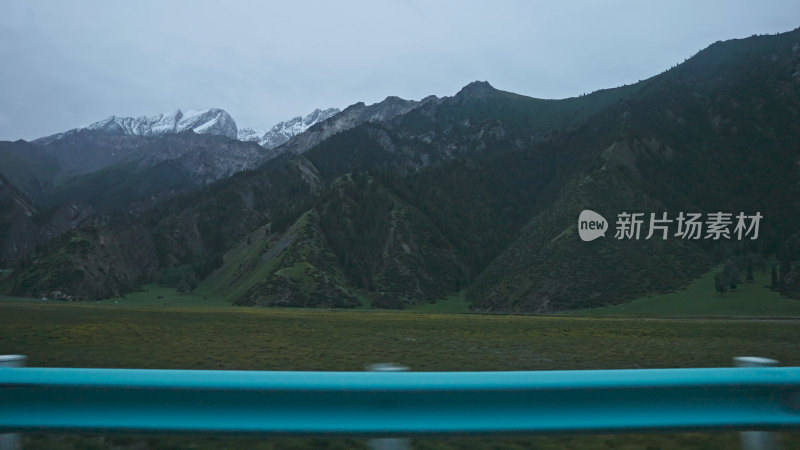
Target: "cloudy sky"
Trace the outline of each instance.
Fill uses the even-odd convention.
[[[637,81],[657,74],[716,41],[791,30],[800,26],[800,2],[794,0],[550,1],[449,1],[445,0],[347,1],[88,1],[0,0],[0,140],[32,139],[93,122],[112,115],[135,116],[185,109],[220,107],[228,111],[241,127],[269,128],[273,123],[325,107],[345,107],[360,100],[370,104],[392,95],[416,100],[428,95],[451,96],[471,80],[486,80],[501,89],[540,98],[562,98]]]

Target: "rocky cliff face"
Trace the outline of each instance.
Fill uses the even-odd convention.
[[[31,201],[0,175],[0,268],[7,268],[21,256],[29,252],[39,242],[33,226],[32,217],[38,212]]]
[[[149,230],[136,226],[120,231],[90,227],[74,229],[57,237],[30,254],[17,267],[21,270],[14,272],[8,281],[11,292],[15,295],[71,301],[80,300],[93,300],[121,295],[128,292],[144,280],[154,277],[157,265],[156,255]]]
[[[36,247],[65,232],[84,224],[93,214],[92,209],[77,203],[66,203],[46,211],[42,211],[25,195],[0,174],[0,268],[7,268],[33,251]]]
[[[365,122],[383,122],[408,112],[422,105],[438,101],[436,97],[432,96],[420,101],[407,100],[391,96],[381,102],[368,106],[361,102],[351,105],[343,111],[311,127],[307,131],[292,138],[284,145],[283,150],[298,154],[306,151],[333,135],[353,128]]]
[[[272,149],[264,148],[254,143],[228,139],[218,136],[210,136],[198,135],[191,132],[185,132],[151,141],[141,147],[135,158],[139,167],[144,168],[153,166],[164,161],[173,160],[179,163],[194,179],[199,184],[205,184],[227,177],[244,170],[252,169],[273,158],[280,153]]]

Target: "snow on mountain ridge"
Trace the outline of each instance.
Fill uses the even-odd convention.
[[[265,132],[262,130],[258,130],[247,127],[239,128],[238,133],[238,140],[243,141],[248,141],[257,142],[262,136]]]
[[[286,142],[292,137],[301,133],[317,123],[321,122],[340,112],[339,108],[329,108],[324,110],[316,109],[304,117],[298,116],[288,120],[280,122],[272,127],[269,131],[264,132],[250,128],[243,128],[239,130],[238,137],[239,140],[256,142],[266,148],[274,148],[279,146]]]
[[[44,145],[84,130],[90,130],[113,134],[145,136],[157,136],[182,132],[191,130],[199,134],[221,135],[246,142],[254,142],[268,149],[276,148],[286,142],[295,135],[302,133],[312,126],[340,112],[338,108],[316,109],[304,117],[299,116],[280,122],[267,131],[253,129],[247,127],[239,129],[233,118],[224,110],[216,108],[201,110],[183,110],[178,109],[173,112],[149,116],[129,117],[112,116],[85,126],[38,139],[34,142]]]
[[[222,135],[236,139],[238,132],[237,125],[231,116],[224,110],[217,108],[211,108],[204,110],[189,110],[184,113],[179,109],[172,113],[163,113],[155,116],[125,117],[112,116],[108,118],[89,125],[83,128],[91,130],[99,130],[107,132],[116,132],[128,135],[155,136],[170,133],[177,133],[189,130],[202,134]]]

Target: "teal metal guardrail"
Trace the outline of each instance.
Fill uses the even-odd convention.
[[[252,433],[282,435],[317,435],[412,436],[442,434],[490,434],[560,432],[723,429],[738,430],[800,428],[800,367],[780,368],[746,368],[507,372],[272,372],[35,368],[0,368],[0,432],[53,431],[86,432],[148,432]]]

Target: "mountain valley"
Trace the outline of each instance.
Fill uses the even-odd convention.
[[[800,31],[716,43],[674,68],[638,83],[562,100],[537,99],[499,90],[485,82],[472,82],[451,97],[427,97],[418,101],[390,97],[371,106],[359,102],[343,110],[321,110],[277,124],[267,133],[238,128],[233,118],[220,109],[128,119],[116,118],[33,141],[0,142],[0,215],[0,264],[13,269],[0,278],[0,289],[14,295],[91,301],[121,295],[153,280],[203,286],[236,305],[347,308],[367,304],[377,308],[399,309],[432,302],[463,291],[474,312],[547,313],[622,303],[646,294],[669,292],[686,285],[728,257],[756,254],[798,261],[800,226]],[[601,239],[587,243],[578,238],[577,216],[588,208],[611,220],[623,212],[666,213],[758,212],[764,217],[758,240],[616,239],[612,229]]]

